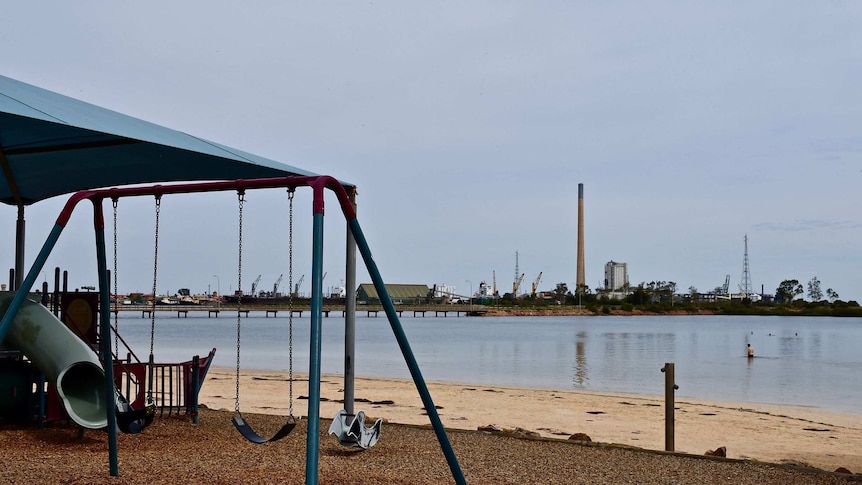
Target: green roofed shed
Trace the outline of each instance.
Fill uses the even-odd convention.
[[[392,300],[396,303],[411,304],[424,303],[428,298],[431,290],[427,285],[417,284],[386,284],[385,286]],[[357,301],[367,304],[380,304],[380,299],[379,295],[373,284],[366,283],[360,285],[357,291]]]

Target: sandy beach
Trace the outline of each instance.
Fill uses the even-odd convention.
[[[678,400],[676,453],[664,452],[663,408],[658,397],[437,383],[429,384],[466,482],[473,485],[512,484],[722,484],[781,485],[792,483],[835,485],[862,481],[862,475],[832,472],[839,466],[858,473],[862,468],[858,452],[862,439],[861,418],[792,407],[738,405]],[[119,476],[109,476],[107,434],[99,429],[81,432],[74,424],[58,422],[40,430],[32,423],[19,424],[0,421],[0,450],[6,462],[0,469],[0,483],[139,484],[211,483],[216,484],[305,483],[308,419],[300,419],[295,429],[282,440],[261,445],[248,442],[232,427],[234,370],[213,368],[203,387],[199,425],[186,416],[159,416],[142,434],[118,434]],[[320,484],[437,484],[456,483],[411,381],[395,379],[357,379],[357,409],[387,420],[378,443],[367,451],[342,446],[326,433],[331,419],[340,407],[342,377],[326,375],[322,380],[317,476]],[[244,371],[241,377],[242,415],[263,435],[272,435],[284,422],[289,402],[287,377],[280,372]],[[307,410],[307,380],[295,375],[295,416],[302,417]],[[725,445],[729,458],[706,457],[703,452]],[[592,442],[567,440],[572,433],[587,433]]]
[[[480,386],[451,383],[430,383],[430,389],[466,482],[475,485],[508,484],[711,484],[782,485],[793,483],[836,485],[862,481],[862,475],[834,472],[839,466],[858,473],[862,468],[862,417],[797,407],[748,405],[678,399],[676,453],[664,452],[663,398],[648,396]],[[199,425],[186,416],[160,416],[140,434],[118,434],[119,476],[109,476],[107,434],[101,430],[80,430],[71,423],[55,422],[40,430],[35,424],[0,421],[0,450],[6,462],[0,469],[0,483],[141,484],[211,483],[216,484],[305,483],[308,419],[300,419],[295,429],[282,440],[262,445],[247,442],[233,427],[234,370],[212,368],[203,388]],[[319,484],[442,484],[455,482],[412,382],[398,379],[356,379],[357,410],[385,419],[379,443],[367,451],[344,447],[326,432],[340,405],[342,377],[326,376],[322,379],[317,478]],[[243,415],[261,435],[270,436],[284,423],[289,403],[287,375],[274,371],[243,371],[241,378],[241,400]],[[307,379],[297,374],[294,381],[294,416],[303,417],[307,409]],[[704,457],[704,451],[726,446],[728,458]],[[591,442],[568,440],[573,433],[589,434]]]
[[[476,430],[485,427],[564,440],[576,433],[586,433],[594,442],[624,445],[653,450],[665,450],[664,397],[625,394],[429,382],[428,387],[446,429]],[[728,458],[757,460],[772,463],[808,466],[828,471],[843,467],[853,472],[862,473],[862,415],[843,414],[795,406],[707,401],[677,396],[675,415],[675,451],[697,455],[724,446]],[[383,418],[385,422],[418,425],[430,424],[412,380],[377,378],[357,378],[355,384],[356,410],[364,410],[369,417]],[[243,370],[240,384],[241,409],[245,413],[288,415],[288,375],[282,372]],[[235,369],[211,368],[199,401],[210,409],[232,411],[234,407]],[[321,418],[328,421],[342,408],[343,376],[324,375],[321,384]],[[294,416],[304,416],[307,412],[307,375],[294,374]],[[384,424],[381,441],[387,438]]]

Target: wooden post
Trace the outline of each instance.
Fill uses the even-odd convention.
[[[674,392],[677,387],[674,382],[675,381],[674,372],[674,363],[665,363],[665,365],[661,370],[665,375],[665,404],[666,408],[665,413],[665,451],[674,451]]]

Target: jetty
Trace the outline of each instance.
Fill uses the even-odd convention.
[[[175,313],[178,318],[187,318],[190,313],[206,313],[208,318],[217,318],[223,314],[232,316],[238,313],[245,317],[255,314],[267,317],[278,317],[280,312],[283,316],[289,314],[300,318],[311,313],[310,307],[296,307],[290,308],[288,304],[265,305],[243,305],[238,309],[236,305],[178,305],[121,305],[117,308],[112,307],[112,312],[140,312],[142,318],[151,318],[154,311],[156,315],[171,315]],[[483,305],[469,305],[430,304],[426,305],[407,305],[394,309],[399,317],[407,316],[418,317],[432,316],[436,317],[485,316],[489,310]],[[385,312],[382,305],[357,305],[356,314],[368,317],[376,317]],[[342,305],[323,306],[322,312],[325,317],[329,317],[333,313],[342,317],[346,316],[346,308]]]

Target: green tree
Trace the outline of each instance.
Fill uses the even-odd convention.
[[[697,298],[698,293],[698,289],[694,286],[693,285],[688,288],[688,294],[692,303],[697,302],[698,296]]]
[[[662,282],[660,290],[663,295],[672,302],[673,300],[673,295],[675,295],[677,291],[678,287],[677,283],[672,281]]]
[[[575,302],[580,305],[591,302],[596,301],[596,297],[593,292],[593,291],[588,285],[584,284],[585,285],[578,285],[577,295],[575,295]]]
[[[649,302],[649,295],[645,287],[645,283],[642,282],[627,295],[626,300],[630,303],[634,305],[643,305]]]
[[[829,287],[826,291],[827,298],[829,299],[830,303],[834,303],[835,301],[840,299],[840,298],[837,292],[830,288]]]
[[[809,281],[807,285],[808,289],[808,297],[811,302],[818,302],[823,300],[823,293],[821,290],[821,285],[819,279],[815,276]]]
[[[775,292],[776,299],[787,304],[791,303],[793,299],[803,293],[803,288],[799,281],[795,279],[783,280],[778,287]]]
[[[556,284],[554,292],[555,297],[555,301],[562,303],[565,302],[566,296],[568,292],[567,284],[563,282]]]

